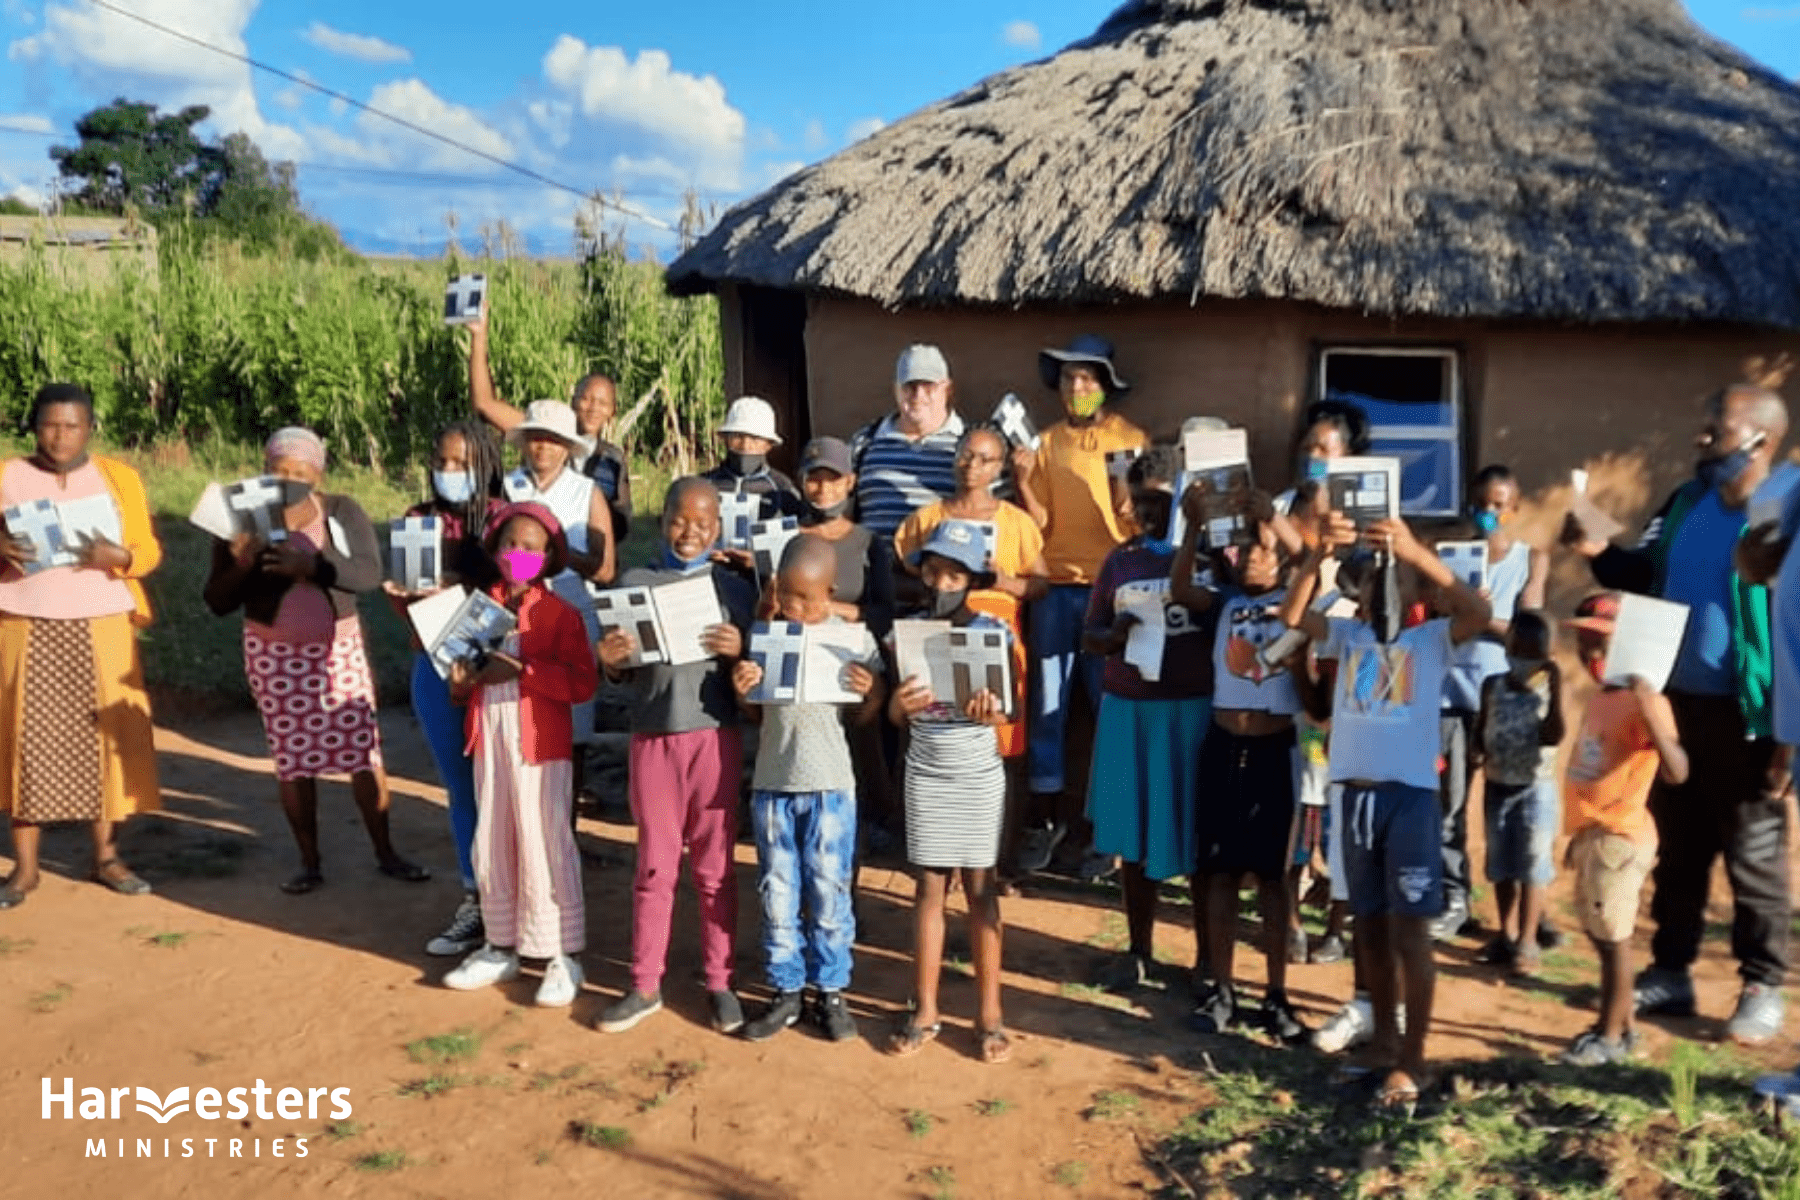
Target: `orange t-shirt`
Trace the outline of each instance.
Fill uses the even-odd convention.
[[[1565,829],[1572,833],[1595,826],[1646,843],[1655,844],[1657,834],[1646,804],[1660,766],[1660,755],[1644,721],[1636,699],[1629,689],[1617,688],[1600,691],[1589,701],[1565,777]]]
[[[1116,413],[1106,409],[1092,425],[1078,427],[1061,421],[1043,432],[1036,467],[1030,478],[1032,490],[1047,511],[1044,533],[1046,563],[1052,583],[1091,583],[1108,555],[1135,532],[1115,511],[1105,457],[1108,452],[1130,449],[1142,451],[1150,444],[1146,434]]]

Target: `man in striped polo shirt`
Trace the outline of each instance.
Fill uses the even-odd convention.
[[[903,351],[898,360],[895,385],[896,411],[856,432],[850,443],[857,476],[856,495],[859,523],[869,528],[880,540],[890,543],[897,528],[916,509],[956,494],[955,458],[965,423],[952,409],[953,387],[947,362],[937,346],[916,344]]]

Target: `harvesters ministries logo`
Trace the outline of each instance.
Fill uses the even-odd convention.
[[[242,1127],[252,1122],[344,1121],[354,1114],[348,1087],[276,1087],[259,1078],[252,1083],[226,1087],[182,1085],[163,1093],[142,1085],[108,1087],[78,1086],[71,1076],[59,1080],[41,1079],[41,1120],[80,1122],[85,1158],[307,1158],[306,1137],[244,1137]],[[112,1129],[96,1123],[130,1122],[132,1129]],[[155,1131],[160,1126],[164,1136],[141,1136]]]

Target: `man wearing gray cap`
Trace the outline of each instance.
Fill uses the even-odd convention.
[[[895,383],[896,411],[856,432],[849,444],[857,475],[856,495],[859,523],[871,530],[879,540],[887,543],[911,511],[955,494],[955,458],[965,423],[952,409],[953,387],[945,357],[935,345],[913,344],[899,355]]]

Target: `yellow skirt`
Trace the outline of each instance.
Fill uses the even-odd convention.
[[[0,614],[0,811],[30,820],[125,818],[133,813],[160,809],[152,720],[131,614],[124,613],[75,622],[45,621]],[[34,628],[44,626],[39,638],[84,632],[92,650],[91,711],[87,699],[88,682],[47,676],[45,655],[31,655]],[[57,743],[52,771],[47,771],[42,748],[48,739]],[[71,792],[87,792],[97,775],[97,804]],[[29,731],[33,747],[29,768],[22,751]],[[26,718],[29,704],[40,706],[28,732]],[[49,678],[57,694],[37,695]]]

